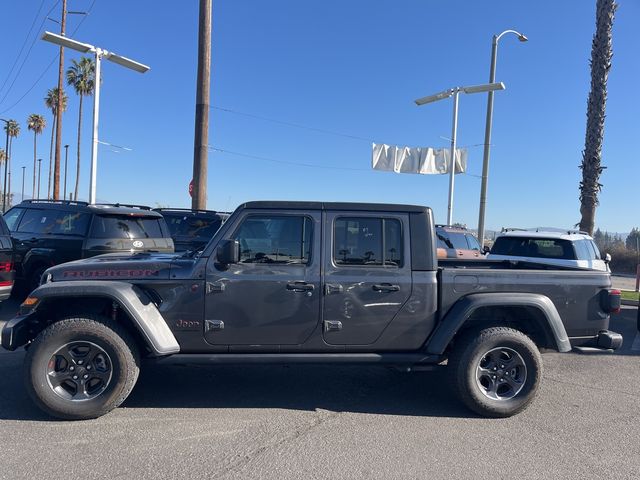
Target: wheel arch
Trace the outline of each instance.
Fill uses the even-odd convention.
[[[472,329],[479,330],[494,326],[507,326],[520,331],[531,337],[538,347],[556,350],[562,352],[571,351],[570,343],[561,319],[554,305],[548,297],[538,294],[516,293],[489,293],[485,294],[475,294],[464,297],[455,304],[438,325],[426,345],[427,353],[443,354],[451,345],[459,335]]]
[[[149,350],[152,355],[161,356],[180,352],[180,346],[155,305],[147,295],[137,286],[123,282],[93,281],[68,281],[66,282],[54,282],[41,286],[30,294],[29,298],[34,299],[34,308],[8,322],[2,332],[2,346],[12,351],[28,342],[47,326],[70,315],[85,313],[104,315],[121,323],[133,334],[139,344]]]

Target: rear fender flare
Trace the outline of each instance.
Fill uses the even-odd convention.
[[[426,345],[426,352],[432,354],[443,354],[450,343],[477,309],[489,307],[529,307],[540,312],[539,326],[544,329],[553,344],[550,346],[560,352],[567,352],[571,350],[570,342],[559,314],[555,306],[549,298],[541,294],[518,293],[487,293],[468,295],[459,300],[449,311],[439,324]]]

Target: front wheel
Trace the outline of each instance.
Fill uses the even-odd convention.
[[[465,405],[475,412],[487,417],[506,417],[514,415],[526,409],[535,397],[541,380],[542,370],[542,361],[540,353],[533,341],[523,333],[515,329],[504,327],[494,327],[475,332],[465,333],[458,339],[448,363],[454,390]]]
[[[95,418],[107,413],[121,404],[127,397],[135,385],[139,372],[139,357],[135,342],[124,328],[106,318],[90,317],[77,317],[62,320],[51,325],[41,332],[28,350],[25,366],[27,391],[36,404],[47,413],[58,418],[74,420]]]

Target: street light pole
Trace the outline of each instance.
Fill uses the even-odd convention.
[[[454,189],[455,167],[455,159],[457,134],[458,112],[458,99],[460,90],[458,88],[453,95],[453,119],[451,143],[450,164],[449,190],[449,194],[447,216],[447,225],[453,225],[453,205]]]
[[[37,199],[41,198],[40,197],[40,187],[41,169],[41,165],[42,159],[38,159],[38,167],[37,186]]]
[[[481,249],[484,245],[485,215],[489,165],[490,155],[490,148],[493,112],[493,91],[489,91],[488,95],[486,119],[483,158],[483,166],[481,182],[478,229],[478,238]],[[498,35],[494,35],[492,41],[492,48],[489,83],[495,82],[498,43],[501,37],[507,34],[515,34],[521,42],[525,42],[529,39],[521,33],[514,30],[507,30]]]
[[[97,176],[98,136],[99,104],[101,68],[101,61],[103,58],[119,65],[136,71],[140,73],[144,73],[149,70],[148,66],[106,50],[95,46],[77,41],[67,37],[48,32],[44,32],[42,39],[49,42],[84,53],[93,53],[95,56],[95,80],[93,121],[92,155],[90,181],[89,203],[94,204],[96,200],[96,180]]]
[[[22,184],[21,197],[21,201],[24,201],[24,193],[25,177],[25,173],[26,167],[24,166],[22,166]]]
[[[63,200],[66,200],[66,196],[67,178],[67,171],[68,151],[69,145],[67,144],[68,145],[64,145],[65,150],[65,154],[64,175],[64,191]]]
[[[505,85],[501,82],[463,87],[455,87],[436,94],[416,99],[415,103],[419,106],[448,98],[454,96],[452,135],[451,140],[450,163],[449,192],[447,218],[447,224],[452,226],[453,220],[453,196],[454,190],[456,146],[457,138],[458,105],[459,93],[471,94],[475,93],[490,92],[497,90],[505,90]]]

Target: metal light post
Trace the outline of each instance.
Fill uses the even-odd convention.
[[[490,147],[493,111],[493,91],[488,91],[488,97],[485,132],[481,186],[478,228],[478,239],[481,247],[485,246],[484,245],[485,215],[486,203],[486,198],[490,153]],[[524,42],[529,41],[527,37],[521,33],[514,30],[506,30],[498,35],[494,35],[492,41],[492,51],[489,82],[491,83],[495,82],[496,71],[497,51],[498,43],[501,37],[507,34],[512,34],[517,35],[520,42]]]
[[[93,115],[93,126],[92,149],[89,198],[89,203],[94,204],[96,200],[97,159],[98,155],[98,129],[101,68],[101,61],[103,58],[112,62],[141,73],[148,71],[150,67],[130,59],[89,44],[79,42],[70,38],[49,32],[45,32],[42,37],[43,40],[84,53],[93,53],[95,56],[95,81]]]
[[[453,109],[453,119],[450,158],[449,196],[448,201],[447,224],[452,226],[453,220],[453,201],[454,189],[455,167],[455,158],[457,135],[458,107],[459,92],[467,94],[479,93],[505,89],[505,85],[501,82],[465,87],[455,87],[445,91],[415,100],[415,103],[419,106],[448,98],[454,96]]]
[[[40,187],[41,169],[41,165],[42,159],[38,159],[37,162],[38,162],[38,166],[37,185],[37,199],[41,198],[40,197]]]
[[[22,166],[22,184],[21,197],[21,201],[24,201],[24,192],[25,178],[25,174],[26,166]]]
[[[64,145],[65,150],[65,154],[64,175],[64,192],[63,199],[66,200],[67,175],[67,171],[68,151],[69,145],[67,144],[68,145]]]

